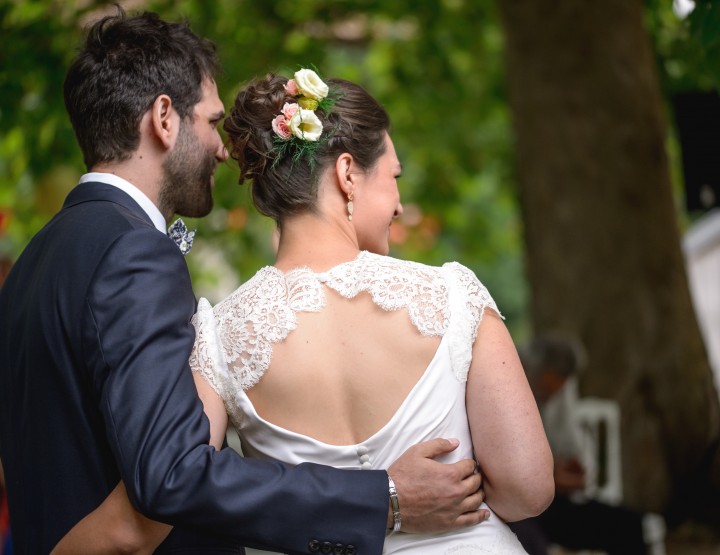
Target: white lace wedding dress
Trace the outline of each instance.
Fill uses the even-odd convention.
[[[197,331],[196,343],[191,358],[192,369],[201,373],[223,400],[231,421],[238,431],[246,456],[277,459],[292,464],[312,462],[348,469],[386,469],[412,444],[438,437],[460,438],[461,446],[443,459],[446,463],[474,457],[465,407],[465,386],[477,327],[487,306],[498,311],[489,293],[470,270],[457,263],[450,263],[438,268],[363,252],[356,259],[319,274],[303,268],[284,273],[273,267],[266,267],[213,309],[206,299],[201,299],[194,321]],[[269,365],[274,344],[283,340],[297,327],[297,312],[321,312],[326,302],[326,286],[351,299],[362,292],[370,293],[375,304],[385,310],[406,310],[412,322],[423,335],[442,336],[437,352],[422,376],[388,423],[361,444],[340,446],[331,445],[277,426],[260,417],[245,392],[258,382]],[[515,536],[495,514],[478,526],[440,535],[398,533],[387,536],[383,554],[444,555],[487,554],[508,555],[525,553]]]

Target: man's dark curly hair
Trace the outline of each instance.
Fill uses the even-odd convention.
[[[139,124],[143,116],[159,95],[166,94],[171,98],[174,108],[183,119],[192,115],[194,106],[202,99],[202,84],[205,79],[213,79],[219,70],[215,47],[213,43],[194,34],[186,23],[169,23],[148,12],[130,17],[117,5],[117,14],[102,18],[90,27],[86,41],[69,69],[64,85],[65,104],[88,169],[101,162],[127,160],[139,145]]]

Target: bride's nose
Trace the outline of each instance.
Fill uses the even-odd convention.
[[[394,218],[398,218],[403,214],[404,210],[402,203],[398,203],[393,216]]]

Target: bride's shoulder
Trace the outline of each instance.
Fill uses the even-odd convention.
[[[453,276],[457,279],[463,282],[481,282],[473,270],[459,262],[455,261],[443,263],[442,271]]]
[[[213,312],[217,315],[233,310],[239,307],[243,309],[253,304],[252,300],[267,296],[267,294],[277,290],[277,286],[280,281],[281,276],[278,271],[271,266],[267,266],[262,268],[255,274],[222,300],[213,306]]]
[[[479,305],[489,305],[494,307],[494,302],[488,290],[472,269],[456,261],[446,262],[440,266],[435,266],[412,261],[367,253],[366,257],[370,265],[380,269],[379,273],[395,281],[401,279],[407,283],[414,283],[435,290],[440,295],[445,296],[451,291],[457,291],[469,297],[472,303],[476,300]]]
[[[446,262],[439,266],[431,265],[414,261],[401,259],[369,253],[365,253],[364,258],[368,266],[377,268],[378,270],[392,274],[397,274],[417,277],[424,280],[438,280],[447,281],[448,278],[452,277],[453,281],[457,280],[464,281],[479,281],[474,272],[466,266],[456,261]]]
[[[364,252],[363,257],[366,267],[371,268],[375,268],[380,271],[397,274],[413,274],[421,276],[440,275],[443,270],[439,267],[426,264],[414,261],[396,258],[390,256]]]

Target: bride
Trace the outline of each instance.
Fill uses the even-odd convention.
[[[384,553],[525,553],[505,523],[539,514],[553,498],[552,461],[538,412],[512,341],[490,294],[469,269],[453,261],[438,268],[388,257],[388,236],[393,219],[402,214],[397,182],[402,170],[388,131],[389,121],[384,109],[362,88],[344,80],[330,80],[327,85],[311,70],[299,70],[291,80],[273,75],[253,81],[241,90],[224,125],[241,172],[240,182],[249,180],[256,209],[277,221],[280,241],[274,266],[266,267],[214,308],[202,298],[195,319],[197,339],[190,363],[211,425],[212,442],[220,449],[229,420],[238,431],[246,456],[278,459],[293,464],[309,461],[351,469],[386,468],[410,445],[434,437],[458,437],[461,446],[449,455],[448,462],[475,456],[483,476],[489,519],[480,525],[441,535],[388,533]],[[402,498],[395,505],[394,532],[402,531]]]

